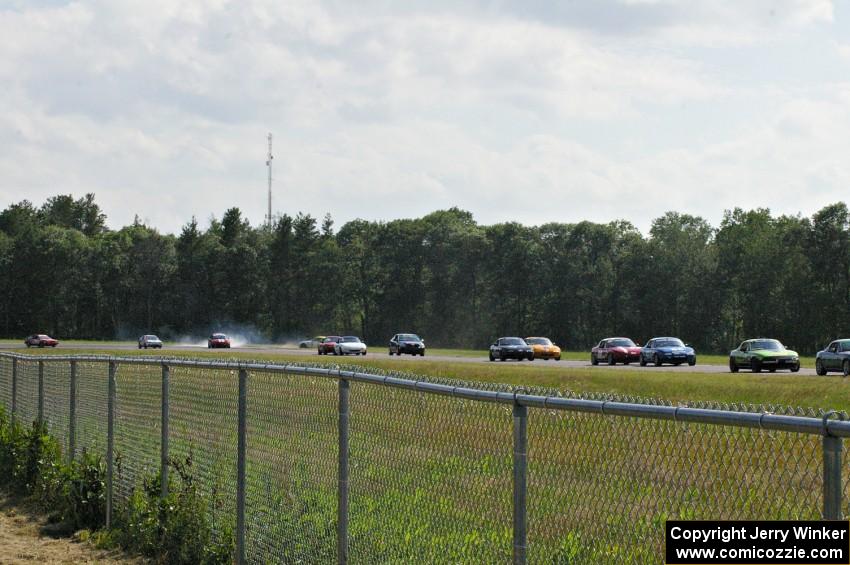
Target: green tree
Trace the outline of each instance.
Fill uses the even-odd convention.
[[[641,254],[638,280],[642,289],[636,299],[641,306],[640,317],[645,328],[650,330],[645,339],[663,333],[677,335],[703,348],[713,348],[712,340],[715,329],[715,307],[717,299],[715,274],[717,269],[716,250],[714,243],[714,230],[704,219],[690,215],[669,212],[663,216],[653,221],[648,242]]]
[[[75,201],[71,195],[60,195],[49,198],[39,212],[42,221],[47,225],[52,225],[79,230],[87,236],[93,236],[105,231],[105,222],[106,218],[94,200],[94,194],[90,193]]]
[[[28,200],[24,200],[19,203],[11,205],[0,213],[0,230],[14,238],[19,237],[24,234],[33,229],[40,224],[40,220],[38,212],[32,204]]]
[[[811,286],[807,293],[815,296],[813,307],[817,314],[817,324],[819,331],[814,337],[814,341],[822,345],[833,339],[846,335],[850,330],[850,313],[847,306],[850,301],[850,216],[846,203],[837,203],[824,207],[812,217],[808,254],[812,271]]]

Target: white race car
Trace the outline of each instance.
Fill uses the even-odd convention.
[[[299,348],[314,348],[318,346],[324,340],[326,336],[316,336],[311,339],[304,340],[299,342]]]
[[[334,353],[337,355],[345,355],[352,354],[365,356],[367,353],[367,346],[358,337],[352,336],[344,336],[334,345]]]

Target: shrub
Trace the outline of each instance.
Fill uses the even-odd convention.
[[[0,406],[0,486],[8,486],[18,494],[30,495],[43,507],[52,511],[49,519],[53,522],[62,522],[71,530],[100,528],[105,522],[105,466],[102,459],[84,452],[79,460],[67,464],[63,462],[61,449],[57,441],[49,435],[45,423],[34,422],[29,431],[16,422],[14,425]]]
[[[26,436],[22,428],[16,421],[13,425],[4,410],[0,405],[0,486],[7,486],[15,482],[15,477],[22,473],[20,469],[27,449]]]
[[[64,477],[64,484],[60,501],[60,509],[62,520],[69,524],[74,530],[87,529],[93,530],[102,527],[105,523],[106,491],[105,484],[106,468],[102,458],[83,452],[79,461],[74,461],[71,465],[69,471]]]
[[[56,486],[62,471],[61,466],[61,450],[57,442],[48,435],[46,425],[38,421],[34,422],[29,430],[25,430],[20,424],[11,422],[3,410],[0,414],[0,484],[11,487],[16,493],[35,494],[47,503],[54,502],[57,494]]]
[[[169,465],[175,472],[169,476],[169,495],[160,499],[161,474],[144,479],[141,486],[134,489],[120,518],[120,523],[115,539],[123,548],[156,558],[160,561],[169,564],[214,564],[231,562],[235,544],[233,530],[213,532],[207,517],[210,504],[197,490],[191,470],[192,460],[191,455],[182,460],[170,460]]]
[[[168,463],[174,471],[169,478],[169,496],[160,499],[161,475],[145,477],[140,487],[136,488],[123,508],[116,508],[116,525],[112,530],[94,536],[104,544],[116,544],[128,550],[155,558],[158,562],[172,564],[214,564],[231,562],[236,542],[232,526],[214,531],[208,518],[210,509],[218,505],[215,495],[208,499],[198,492],[192,472],[192,455],[182,460],[173,460]],[[49,434],[44,422],[34,422],[29,430],[8,419],[4,409],[0,406],[0,486],[7,486],[22,494],[31,495],[35,501],[52,511],[50,521],[62,523],[69,531],[102,528],[105,523],[105,464],[102,458],[84,452],[79,460],[63,463],[61,446]]]
[[[70,471],[62,462],[62,451],[58,442],[49,435],[47,425],[43,422],[35,421],[26,436],[26,454],[24,468],[24,476],[18,479],[19,486],[23,486],[26,492],[33,495],[45,508],[53,507],[61,497],[65,479]]]

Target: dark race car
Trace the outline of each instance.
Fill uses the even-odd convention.
[[[840,339],[832,342],[823,350],[816,353],[816,373],[819,375],[825,375],[831,371],[841,371],[844,377],[850,375],[850,339]]]
[[[425,346],[424,341],[417,334],[402,334],[395,334],[389,343],[389,356],[395,354],[400,356],[404,353],[423,356],[425,355]]]
[[[220,333],[213,333],[208,339],[208,348],[231,348],[231,342],[229,338],[224,334]]]
[[[696,365],[696,355],[694,349],[689,345],[683,343],[679,338],[671,337],[657,337],[649,340],[642,349],[640,355],[640,365],[645,367],[648,363],[652,363],[656,366],[660,366],[664,363],[679,365],[683,363],[687,363],[691,366]]]
[[[520,360],[526,359],[530,361],[534,360],[534,353],[532,347],[527,344],[522,338],[516,337],[504,337],[499,339],[490,346],[489,351],[489,358],[491,362],[498,358],[501,362],[510,358]]]
[[[27,347],[56,347],[59,342],[55,339],[45,334],[35,334],[26,338],[24,342]]]
[[[640,360],[641,348],[628,338],[617,337],[615,338],[607,338],[600,341],[598,345],[592,348],[591,353],[591,361],[592,365],[597,365],[601,362],[606,362],[610,365],[620,362],[626,364]]]

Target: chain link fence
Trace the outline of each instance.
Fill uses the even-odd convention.
[[[545,389],[523,390],[380,372],[367,374],[336,368],[176,359],[72,357],[0,354],[0,403],[23,423],[41,418],[74,457],[86,450],[109,457],[108,508],[119,508],[145,479],[168,471],[168,461],[189,465],[199,492],[203,493],[214,537],[236,536],[238,563],[422,563],[657,563],[663,560],[664,523],[669,519],[838,519],[847,510],[850,468],[842,461],[843,437],[850,437],[850,423],[840,414],[775,406],[732,406],[697,403],[687,406],[608,395],[580,395]]]
[[[83,361],[76,361],[75,396],[75,432],[76,440],[74,445],[70,445],[69,450],[77,457],[84,451],[89,451],[94,454],[106,455],[107,437],[108,379],[108,371],[107,364],[103,362]],[[145,440],[149,441],[150,437],[146,436]]]

